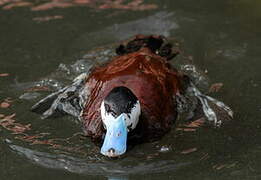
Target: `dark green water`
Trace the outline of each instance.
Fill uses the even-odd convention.
[[[99,9],[97,5],[84,4],[80,6],[76,3],[74,7],[48,9],[40,11],[32,11],[36,5],[46,2],[37,1],[29,7],[16,7],[9,9],[6,3],[0,6],[0,73],[9,73],[8,77],[0,77],[0,103],[8,96],[13,100],[11,107],[6,109],[0,108],[0,114],[9,115],[16,112],[15,122],[22,125],[31,124],[31,130],[18,134],[13,134],[9,128],[0,127],[0,180],[57,179],[168,179],[195,179],[206,180],[231,179],[254,180],[261,179],[261,95],[261,61],[261,3],[257,0],[239,1],[225,0],[200,1],[184,0],[150,1],[142,4],[153,4],[152,8],[148,8],[144,10],[127,9],[120,6],[117,8]],[[74,68],[73,64],[83,57],[91,59],[95,53],[89,53],[92,49],[103,47],[96,56],[96,61],[101,61],[110,55],[113,44],[139,33],[152,34],[162,34],[170,38],[176,38],[182,45],[185,54],[193,58],[192,63],[203,72],[207,70],[206,76],[210,84],[220,82],[225,84],[219,92],[209,94],[231,106],[235,114],[233,122],[226,125],[219,129],[202,128],[194,132],[178,132],[174,129],[162,139],[156,142],[136,146],[121,159],[115,160],[106,159],[99,154],[99,150],[87,139],[83,139],[73,133],[81,132],[80,126],[74,123],[71,117],[44,120],[29,111],[31,106],[48,92],[37,92],[34,99],[31,92],[29,98],[20,98],[33,83],[45,77],[56,78],[59,85],[65,84],[81,70],[68,74],[63,66]],[[32,144],[18,138],[42,134],[45,137],[36,140],[47,140],[56,139],[55,144],[64,148],[58,148],[51,143],[39,144]],[[195,152],[182,155],[181,151],[196,148]],[[174,60],[176,64],[182,64],[185,58],[179,57]],[[51,16],[55,18],[47,21],[38,18]],[[45,80],[48,86],[53,83]],[[161,147],[168,147],[167,152]],[[88,69],[88,64],[83,66]]]

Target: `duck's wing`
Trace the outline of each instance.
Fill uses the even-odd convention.
[[[233,112],[229,106],[218,100],[202,93],[200,91],[193,83],[191,80],[189,80],[182,94],[177,94],[176,97],[176,102],[178,111],[180,114],[185,113],[187,114],[187,119],[195,119],[196,114],[200,114],[201,111],[208,123],[215,125],[213,126],[219,127],[224,121],[229,120],[233,118]],[[201,115],[196,115],[199,116]],[[201,117],[196,117],[199,118]]]
[[[59,116],[67,114],[77,117],[79,117],[84,105],[84,103],[87,97],[85,91],[86,93],[86,89],[85,84],[87,77],[87,75],[88,74],[84,73],[79,76],[75,78],[72,84],[61,89],[60,90],[49,95],[34,105],[31,109],[32,111],[42,115],[43,118],[47,118],[51,116]]]

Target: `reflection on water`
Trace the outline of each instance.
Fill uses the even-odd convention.
[[[107,176],[108,180],[127,180],[130,179],[126,176]]]
[[[115,24],[111,26],[102,28],[103,29],[93,32],[84,34],[80,36],[74,40],[71,46],[73,48],[77,48],[82,49],[82,47],[88,48],[91,47],[103,46],[105,44],[117,43],[132,37],[138,34],[160,34],[164,36],[169,37],[171,31],[180,28],[175,18],[175,13],[171,12],[160,11],[152,15],[136,20],[125,23],[119,24]]]
[[[72,64],[66,64],[60,63],[55,72],[51,73],[48,77],[42,78],[41,80],[34,82],[23,82],[21,83],[16,80],[14,85],[11,86],[16,89],[21,91],[21,90],[26,92],[19,97],[22,99],[31,99],[39,97],[39,93],[37,92],[45,92],[56,91],[62,88],[66,83],[70,83],[73,79],[83,73],[87,73],[87,75],[94,66],[98,66],[106,62],[112,58],[115,54],[115,47],[116,46],[112,45],[111,46],[107,46],[102,48],[98,48],[88,52],[81,58]]]
[[[52,154],[38,151],[30,149],[15,145],[10,144],[9,147],[14,151],[27,158],[33,162],[39,165],[49,168],[58,169],[62,169],[71,172],[83,174],[97,175],[101,174],[102,175],[120,175],[141,174],[152,173],[170,171],[174,171],[186,166],[192,164],[192,162],[182,162],[178,163],[174,160],[165,160],[153,162],[151,161],[143,161],[143,163],[136,163],[132,162],[132,165],[126,165],[124,161],[116,163],[112,160],[104,160],[92,159],[91,160],[92,156],[88,156],[88,158],[81,158],[81,159],[70,156],[59,154]]]
[[[173,12],[166,12],[162,11],[155,14],[142,19],[137,20],[122,24],[114,24],[113,26],[105,28],[102,32],[95,32],[98,33],[103,34],[110,35],[114,36],[116,40],[124,40],[133,36],[137,34],[160,34],[167,37],[170,35],[170,31],[179,28],[179,26],[175,20],[174,16],[175,17]]]

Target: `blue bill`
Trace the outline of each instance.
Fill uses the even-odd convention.
[[[125,116],[126,115],[122,114],[116,118],[109,121],[107,127],[106,125],[107,130],[103,144],[101,150],[101,154],[102,154],[109,157],[116,157],[121,155],[125,153],[126,152],[127,140],[127,129],[125,120]]]

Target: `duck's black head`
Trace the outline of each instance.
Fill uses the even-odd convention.
[[[127,133],[133,130],[137,126],[141,112],[140,104],[137,98],[130,89],[122,86],[121,87],[117,87],[112,90],[105,98],[102,102],[101,107],[101,115],[104,127],[107,131],[106,134],[101,151],[102,154],[111,157],[119,156],[125,153],[127,145]]]

